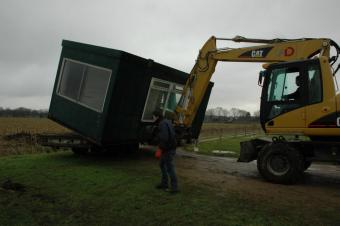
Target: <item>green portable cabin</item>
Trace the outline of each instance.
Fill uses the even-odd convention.
[[[49,118],[78,133],[95,144],[102,146],[142,142],[140,133],[147,126],[152,124],[152,112],[159,107],[164,113],[173,112],[180,97],[188,74],[155,62],[123,51],[63,40],[61,54],[54,87],[49,110]],[[197,138],[200,131],[213,83],[211,82],[192,126],[192,138]]]

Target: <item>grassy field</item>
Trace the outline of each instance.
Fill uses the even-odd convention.
[[[307,213],[299,213],[298,207],[295,209],[277,206],[269,201],[259,201],[243,198],[241,194],[221,192],[210,187],[193,185],[189,178],[179,177],[180,181],[181,193],[173,195],[155,189],[154,185],[159,181],[159,171],[157,161],[147,153],[128,158],[108,156],[94,156],[78,157],[69,152],[58,152],[60,153],[10,156],[0,158],[0,183],[2,187],[0,191],[0,225],[131,225],[312,225],[314,217]],[[324,220],[324,225],[336,223],[336,215],[325,215]],[[322,210],[322,214],[329,213]]]
[[[40,133],[61,133],[70,132],[69,130],[50,120],[46,118],[13,118],[9,117],[1,118],[0,116],[0,155],[11,155],[15,154],[36,153],[52,152],[56,151],[50,148],[44,147],[37,144],[36,135]]]
[[[18,118],[4,117],[0,117],[0,135],[11,134],[21,132],[27,132],[35,134],[38,133],[56,133],[69,132],[69,130],[50,120],[46,118]],[[200,138],[205,139],[205,138],[218,137],[222,135],[242,135],[252,133],[262,134],[262,130],[259,123],[243,123],[239,124],[231,123],[204,123],[201,131]]]
[[[197,144],[199,154],[214,155],[224,156],[231,157],[238,157],[240,150],[240,142],[244,141],[249,140],[255,137],[264,136],[262,129],[259,123],[252,122],[250,123],[204,123],[202,127],[201,133]],[[188,151],[194,151],[194,145],[189,145],[184,148]],[[217,151],[218,153],[213,153]],[[227,152],[229,153],[222,153]]]
[[[202,140],[217,137],[223,137],[227,136],[228,137],[233,136],[231,137],[242,136],[247,136],[256,134],[257,135],[262,135],[264,134],[261,127],[260,123],[252,122],[248,123],[205,123],[203,124],[200,136],[201,141]]]
[[[21,154],[28,153],[54,152],[55,150],[37,145],[35,139],[36,134],[41,133],[61,133],[70,132],[69,130],[50,120],[45,118],[0,118],[0,155]],[[235,154],[228,154],[225,156],[233,156],[237,158],[239,150],[239,142],[254,134],[259,135],[263,134],[259,124],[257,123],[242,124],[226,123],[205,123],[202,127],[200,138],[202,140],[214,138],[218,138],[219,139],[207,142],[203,142],[199,144],[200,153],[205,154],[212,154],[211,150],[226,150],[235,152]],[[6,139],[6,136],[10,136],[14,134],[14,139]],[[188,146],[186,150],[193,150],[193,147]]]
[[[0,136],[3,135],[16,133],[25,132],[34,134],[41,133],[56,133],[69,132],[69,130],[50,120],[46,118],[20,118],[4,117],[0,117]]]
[[[338,213],[331,207],[320,210],[318,216],[302,209],[301,204],[279,205],[268,200],[252,197],[237,190],[221,190],[213,185],[199,184],[190,177],[179,175],[181,193],[173,195],[155,189],[154,185],[159,182],[159,170],[157,161],[150,152],[142,152],[130,157],[99,155],[77,156],[68,151],[61,151],[55,152],[50,149],[43,149],[29,140],[20,138],[9,140],[4,139],[7,135],[22,133],[36,134],[42,132],[62,133],[68,130],[46,119],[25,119],[0,118],[0,225],[136,225],[337,225],[339,221]],[[237,155],[239,148],[239,142],[250,137],[234,136],[239,131],[249,130],[253,127],[255,132],[258,125],[205,124],[201,134],[209,138],[214,137],[218,139],[198,144],[202,154],[211,154],[211,150],[225,150],[234,151]]]
[[[263,132],[259,123],[251,122],[253,123],[244,124],[222,123],[218,124],[214,123],[209,123],[203,124],[201,134],[197,144],[198,149],[198,153],[203,154],[212,155],[216,155],[230,157],[238,157],[240,152],[240,142],[249,140],[260,137],[269,137]],[[184,148],[189,151],[194,151],[194,145],[189,145]],[[286,140],[291,140],[296,138],[293,136],[284,136]],[[309,138],[301,136],[298,138],[301,139],[308,140]],[[216,151],[221,153],[213,153]]]
[[[197,145],[198,149],[197,153],[201,154],[212,155],[216,155],[230,157],[238,157],[240,152],[240,142],[249,140],[252,138],[247,136],[242,136],[244,137],[229,137],[219,138],[202,142],[201,142]],[[194,145],[189,145],[185,147],[185,150],[189,151],[193,151],[194,149]],[[222,152],[227,152],[225,153]]]

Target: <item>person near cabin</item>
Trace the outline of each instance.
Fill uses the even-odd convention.
[[[295,82],[298,88],[293,92],[289,94],[283,96],[284,99],[287,100],[297,100],[299,99],[301,94],[302,94],[301,80],[301,76],[298,76],[295,78]]]
[[[179,192],[178,188],[177,179],[174,162],[174,158],[176,153],[176,145],[175,130],[172,123],[169,119],[164,118],[161,110],[155,110],[153,113],[153,118],[155,122],[158,127],[158,132],[157,136],[158,140],[158,146],[162,153],[160,159],[159,164],[161,172],[161,182],[156,187],[157,189],[161,189],[169,191],[171,193],[175,193]],[[170,188],[169,185],[169,178],[170,180]]]

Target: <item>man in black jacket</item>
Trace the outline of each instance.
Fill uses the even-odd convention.
[[[178,191],[177,178],[174,164],[173,160],[176,153],[176,144],[175,131],[171,121],[167,119],[163,118],[163,113],[159,110],[153,111],[153,116],[155,121],[158,125],[158,147],[162,150],[162,154],[160,160],[160,167],[162,176],[160,185],[155,186],[160,189],[168,190],[169,186],[168,182],[168,178],[170,178],[170,184],[171,186],[169,192],[172,193],[177,193]]]

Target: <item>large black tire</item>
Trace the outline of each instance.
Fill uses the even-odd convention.
[[[297,182],[301,177],[304,170],[304,163],[303,158],[300,152],[296,148],[292,147],[287,143],[283,142],[274,142],[264,146],[259,153],[257,163],[257,167],[259,171],[263,178],[269,181],[274,183],[285,184],[293,184]]]

